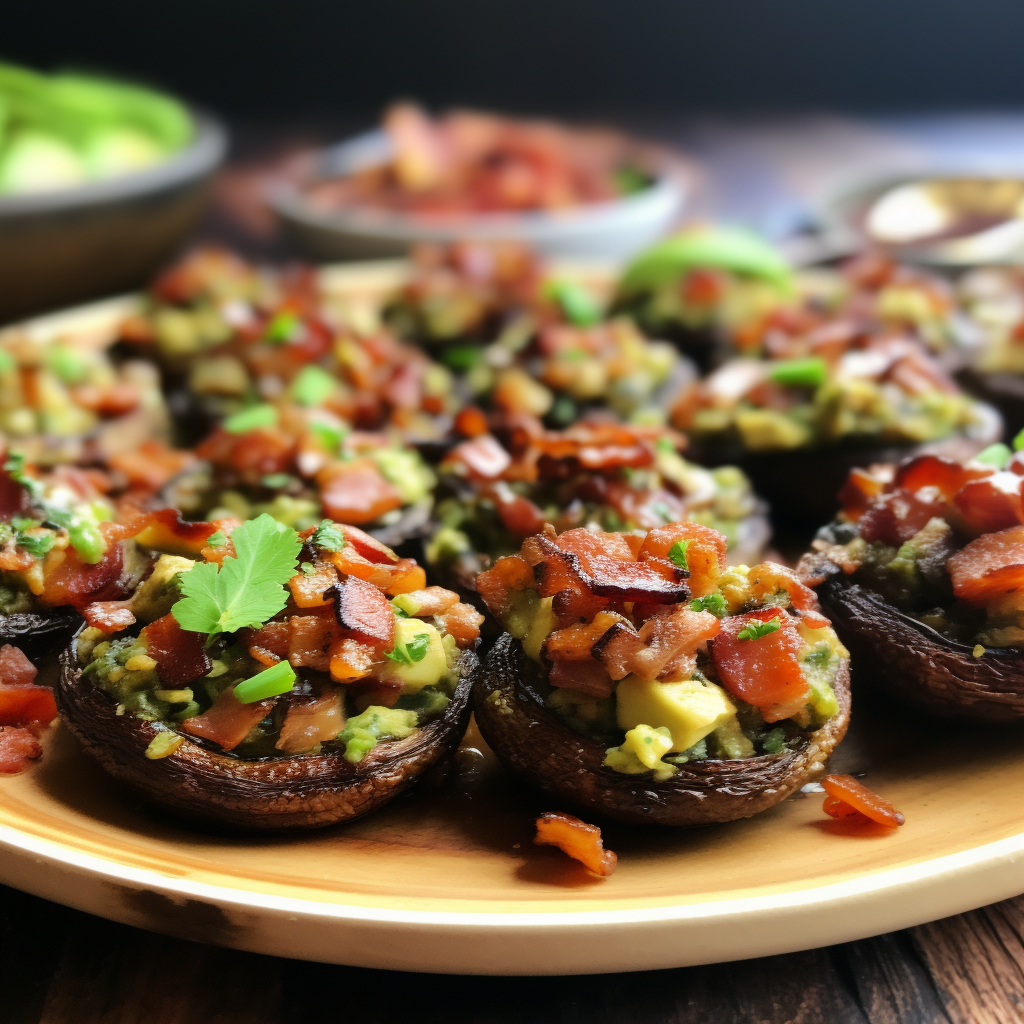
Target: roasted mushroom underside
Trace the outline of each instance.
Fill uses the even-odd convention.
[[[37,661],[57,654],[65,647],[82,624],[82,616],[71,607],[60,607],[45,613],[24,613],[0,614],[0,645],[12,645],[21,649],[30,660]]]
[[[835,683],[839,712],[821,728],[806,735],[795,750],[775,755],[763,755],[741,760],[704,760],[683,764],[669,780],[656,783],[651,774],[628,775],[604,766],[606,745],[569,727],[543,705],[541,668],[524,654],[519,642],[504,634],[485,659],[474,689],[474,713],[483,736],[506,767],[564,803],[628,822],[684,826],[721,822],[752,816],[784,800],[823,768],[826,757],[844,736],[850,718],[849,664],[843,662]]]
[[[350,820],[379,808],[456,750],[469,721],[469,695],[478,658],[471,653],[464,657],[460,680],[445,712],[404,739],[381,742],[357,764],[350,763],[341,752],[246,761],[223,753],[191,737],[170,756],[151,760],[144,753],[158,731],[154,724],[129,715],[118,716],[112,698],[82,678],[72,642],[61,654],[61,671],[55,694],[60,714],[86,750],[105,770],[147,799],[189,819],[247,829],[276,830],[320,827]]]
[[[1024,719],[1024,650],[1017,648],[988,648],[980,658],[974,656],[974,647],[953,641],[896,608],[879,594],[859,584],[829,562],[826,579],[816,587],[820,602],[844,645],[850,650],[857,683],[869,684],[917,708],[942,717],[979,722],[1005,722]]]

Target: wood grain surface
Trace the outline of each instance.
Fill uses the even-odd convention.
[[[908,931],[826,949],[737,963],[654,972],[593,977],[504,978],[416,975],[329,966],[260,956],[160,936],[104,921],[0,886],[0,1020],[5,1024],[307,1024],[311,1021],[401,1021],[410,1024],[585,1024],[818,1024],[1019,1024],[1024,1018],[1024,897]]]

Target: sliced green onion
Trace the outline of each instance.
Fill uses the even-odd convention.
[[[56,345],[49,349],[46,360],[49,369],[65,384],[74,384],[80,382],[85,376],[87,369],[87,364],[83,355],[71,347],[64,345]]]
[[[827,367],[825,361],[819,357],[806,357],[775,362],[769,373],[769,379],[784,386],[803,387],[818,387],[825,382],[827,375]]]
[[[235,687],[234,694],[237,700],[242,704],[254,703],[268,698],[285,694],[290,692],[296,678],[296,673],[288,661],[283,660],[250,678],[238,683]]]
[[[283,344],[293,340],[301,321],[296,313],[286,310],[275,315],[267,326],[264,335],[265,340],[278,344]]]
[[[96,524],[84,521],[79,521],[72,524],[69,528],[69,539],[72,546],[84,562],[91,564],[98,564],[103,558],[106,551],[106,543],[101,532]]]
[[[480,363],[484,353],[480,346],[472,345],[449,345],[440,354],[440,361],[450,369],[458,371],[467,371]]]
[[[591,326],[600,322],[601,310],[597,302],[589,292],[576,282],[565,280],[553,280],[546,283],[545,290],[548,297],[558,303],[569,322],[575,326],[582,327]]]
[[[1024,449],[1024,430],[1021,430],[1014,438],[1012,443],[1015,451],[1019,451]]]
[[[242,434],[259,427],[276,425],[278,421],[278,413],[275,407],[269,404],[263,403],[242,410],[228,417],[224,422],[224,429],[233,434]]]
[[[298,374],[292,386],[292,395],[298,403],[308,407],[317,406],[323,403],[337,388],[337,380],[320,367],[315,365],[306,365]]]
[[[974,457],[973,461],[993,466],[999,469],[1003,469],[1011,458],[1013,453],[1009,447],[1002,443],[996,443],[987,447]]]
[[[0,349],[0,373],[6,373],[14,370],[18,367],[16,361],[10,353],[4,350]]]
[[[346,428],[338,425],[320,422],[313,422],[310,427],[322,448],[330,454],[336,454],[348,432]]]

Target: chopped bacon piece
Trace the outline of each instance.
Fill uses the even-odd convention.
[[[555,538],[554,543],[560,550],[576,554],[585,568],[593,558],[608,558],[628,562],[636,561],[633,552],[623,534],[577,528],[565,532]]]
[[[220,693],[208,710],[202,714],[185,720],[180,727],[183,731],[210,741],[229,751],[239,745],[256,725],[271,713],[277,698],[270,698],[253,703],[243,704],[235,697],[233,687]]]
[[[382,474],[374,461],[367,457],[329,464],[318,472],[317,481],[321,502],[327,516],[338,521],[358,525],[371,523],[387,512],[400,508],[403,503],[400,493]]]
[[[82,609],[82,614],[88,625],[99,629],[108,634],[124,629],[135,623],[136,619],[127,602],[123,601],[108,601],[104,602],[93,602]]]
[[[104,417],[109,417],[125,415],[137,407],[141,399],[140,391],[133,383],[126,382],[115,382],[103,387],[89,384],[78,385],[73,390],[75,400],[77,404]]]
[[[331,647],[329,667],[332,678],[338,682],[348,683],[367,677],[381,658],[379,648],[352,638],[344,638],[335,642]]]
[[[291,616],[288,621],[288,645],[287,654],[289,662],[295,667],[307,667],[326,672],[330,670],[330,658],[331,646],[337,638],[338,628],[334,618],[318,615]]]
[[[275,745],[277,749],[290,754],[300,754],[315,748],[318,744],[335,739],[344,728],[345,720],[341,696],[336,692],[313,698],[292,698],[281,727],[279,737]]]
[[[973,606],[982,607],[1003,596],[1018,590],[1024,585],[1024,526],[1018,526],[995,533],[986,534],[970,542],[948,559],[947,565],[956,597]]]
[[[594,656],[600,659],[615,680],[633,673],[646,680],[656,680],[668,666],[681,673],[694,662],[697,650],[718,634],[721,628],[720,620],[708,612],[694,611],[685,606],[660,609],[636,631],[631,627],[614,628],[594,647]]]
[[[0,685],[0,726],[12,726],[47,725],[57,717],[57,711],[52,691],[49,687],[30,683],[26,685]]]
[[[373,646],[382,651],[391,650],[395,642],[394,612],[389,602],[380,589],[352,575],[337,584],[334,591],[335,613],[338,624],[353,635],[355,639]]]
[[[511,457],[504,447],[491,435],[485,433],[456,445],[445,458],[446,464],[460,463],[467,471],[470,478],[483,481],[498,480],[511,464]]]
[[[536,821],[535,844],[556,846],[570,857],[580,862],[590,871],[602,877],[609,877],[613,872],[617,862],[617,854],[604,848],[600,829],[571,815],[560,812],[544,812]]]
[[[180,688],[205,675],[213,667],[205,648],[206,634],[182,629],[173,615],[169,613],[145,627],[140,634],[146,639],[148,653],[157,663],[157,673],[162,683],[167,687]]]
[[[680,522],[649,530],[636,558],[642,561],[649,558],[668,559],[669,553],[675,544],[681,541],[686,542],[686,557],[689,568],[689,587],[694,596],[703,596],[716,588],[718,578],[727,565],[727,541],[718,531],[696,523]]]
[[[882,495],[873,501],[858,521],[861,536],[870,543],[878,541],[895,546],[899,546],[920,531],[931,518],[942,515],[946,508],[942,502],[925,499],[905,491],[896,491]]]
[[[26,685],[33,683],[37,675],[38,669],[19,648],[5,643],[0,649],[0,687]]]
[[[193,558],[197,558],[205,547],[208,539],[221,527],[219,523],[207,522],[190,522],[183,519],[177,509],[165,508],[148,514],[148,523],[144,526],[134,526],[126,536],[135,536],[141,545],[169,553]]]
[[[896,810],[891,803],[869,789],[849,775],[827,775],[820,781],[827,795],[823,804],[823,811],[833,817],[847,817],[853,814],[861,815],[881,825],[893,828],[903,825],[905,821],[904,815]]]
[[[11,571],[21,571],[30,568],[36,559],[25,550],[11,547],[0,551],[0,570]],[[14,543],[13,538],[10,543]]]
[[[866,511],[872,499],[882,493],[886,481],[869,470],[854,467],[850,472],[838,496],[840,506],[849,518],[855,521]]]
[[[996,472],[986,477],[966,482],[955,494],[952,501],[960,512],[965,526],[976,535],[999,531],[1024,523],[1024,503],[1022,499],[1024,479],[1015,473],[1005,472]]]
[[[721,631],[710,643],[711,657],[723,686],[736,697],[759,708],[766,722],[778,721],[790,717],[805,705],[809,697],[808,686],[796,656],[804,644],[791,617],[782,609],[763,608],[721,620]],[[737,634],[748,625],[768,622],[777,617],[781,620],[780,628],[755,639],[739,639]]]
[[[351,545],[360,556],[373,563],[397,563],[400,559],[395,552],[374,537],[355,527],[347,524],[337,524],[346,538],[347,544]]]
[[[564,660],[553,662],[547,679],[552,686],[576,690],[599,699],[603,699],[611,695],[614,689],[614,684],[604,666],[594,660],[582,661],[571,661]]]
[[[460,435],[467,438],[477,437],[488,432],[488,424],[486,416],[482,410],[475,406],[465,406],[456,414],[454,422],[454,429]]]
[[[172,449],[159,441],[147,440],[136,449],[113,453],[108,460],[111,468],[123,474],[127,479],[131,487],[154,493],[162,488],[167,482],[180,473],[195,460],[190,452]]]
[[[26,768],[31,761],[38,760],[42,755],[42,747],[37,737],[30,729],[12,726],[0,726],[0,774],[17,774]]]
[[[535,503],[525,496],[515,494],[502,500],[496,500],[496,506],[498,514],[503,526],[517,537],[527,537],[542,530],[546,521],[543,512]]]
[[[424,617],[442,613],[459,603],[459,596],[454,592],[438,586],[431,586],[421,590],[408,592],[403,595],[403,601],[407,600],[416,610],[414,614],[418,617]]]
[[[459,603],[437,616],[437,625],[442,631],[451,634],[460,650],[473,646],[480,636],[480,627],[484,621],[484,617],[473,605],[465,603]]]
[[[630,624],[624,617],[614,612],[602,611],[595,616],[592,622],[573,625],[551,632],[544,642],[544,651],[550,660],[588,660],[595,656],[592,649],[610,629],[618,623]]]
[[[964,484],[990,475],[993,471],[992,467],[976,463],[964,464],[942,456],[931,454],[926,454],[910,459],[899,466],[893,479],[893,486],[913,493],[927,487],[935,488],[946,500],[951,499]]]
[[[281,621],[273,621],[266,624],[252,632],[249,638],[247,647],[249,655],[263,665],[269,667],[277,663],[287,657],[289,649],[289,628],[288,623]]]
[[[829,620],[819,613],[816,593],[803,583],[793,570],[774,562],[764,562],[751,568],[748,575],[751,586],[758,588],[762,596],[767,596],[783,589],[789,596],[792,606],[809,620],[808,624],[814,628],[829,625]]]
[[[388,682],[381,680],[374,680],[368,685],[357,684],[358,694],[355,701],[357,712],[361,712],[371,706],[394,707],[402,693],[402,685],[397,682]]]
[[[294,603],[300,608],[304,609],[322,607],[329,603],[333,589],[340,581],[335,565],[328,563],[316,563],[316,574],[308,575],[301,572],[292,577],[288,584]]]
[[[123,565],[123,551],[120,543],[109,544],[101,560],[95,564],[84,563],[74,549],[69,548],[65,553],[65,558],[44,578],[44,589],[40,597],[43,603],[51,607],[66,605],[81,609],[94,601],[114,600],[123,597],[123,589],[120,583]]]

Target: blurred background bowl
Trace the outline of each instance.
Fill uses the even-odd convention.
[[[312,205],[304,190],[316,182],[336,178],[388,160],[390,142],[383,131],[373,131],[319,152],[313,157],[311,169],[299,180],[278,183],[269,190],[268,199],[290,241],[307,255],[317,259],[351,260],[401,256],[416,244],[474,239],[519,241],[530,244],[546,256],[623,260],[662,237],[677,221],[689,197],[690,181],[682,166],[661,166],[652,186],[614,201],[586,205],[556,214],[544,212],[473,215],[427,220],[379,210],[351,209],[329,211]]]
[[[0,324],[28,314],[137,287],[172,255],[195,227],[204,209],[211,178],[225,156],[228,138],[222,124],[210,116],[192,111],[196,130],[193,140],[183,149],[151,168],[76,187],[0,198]]]

